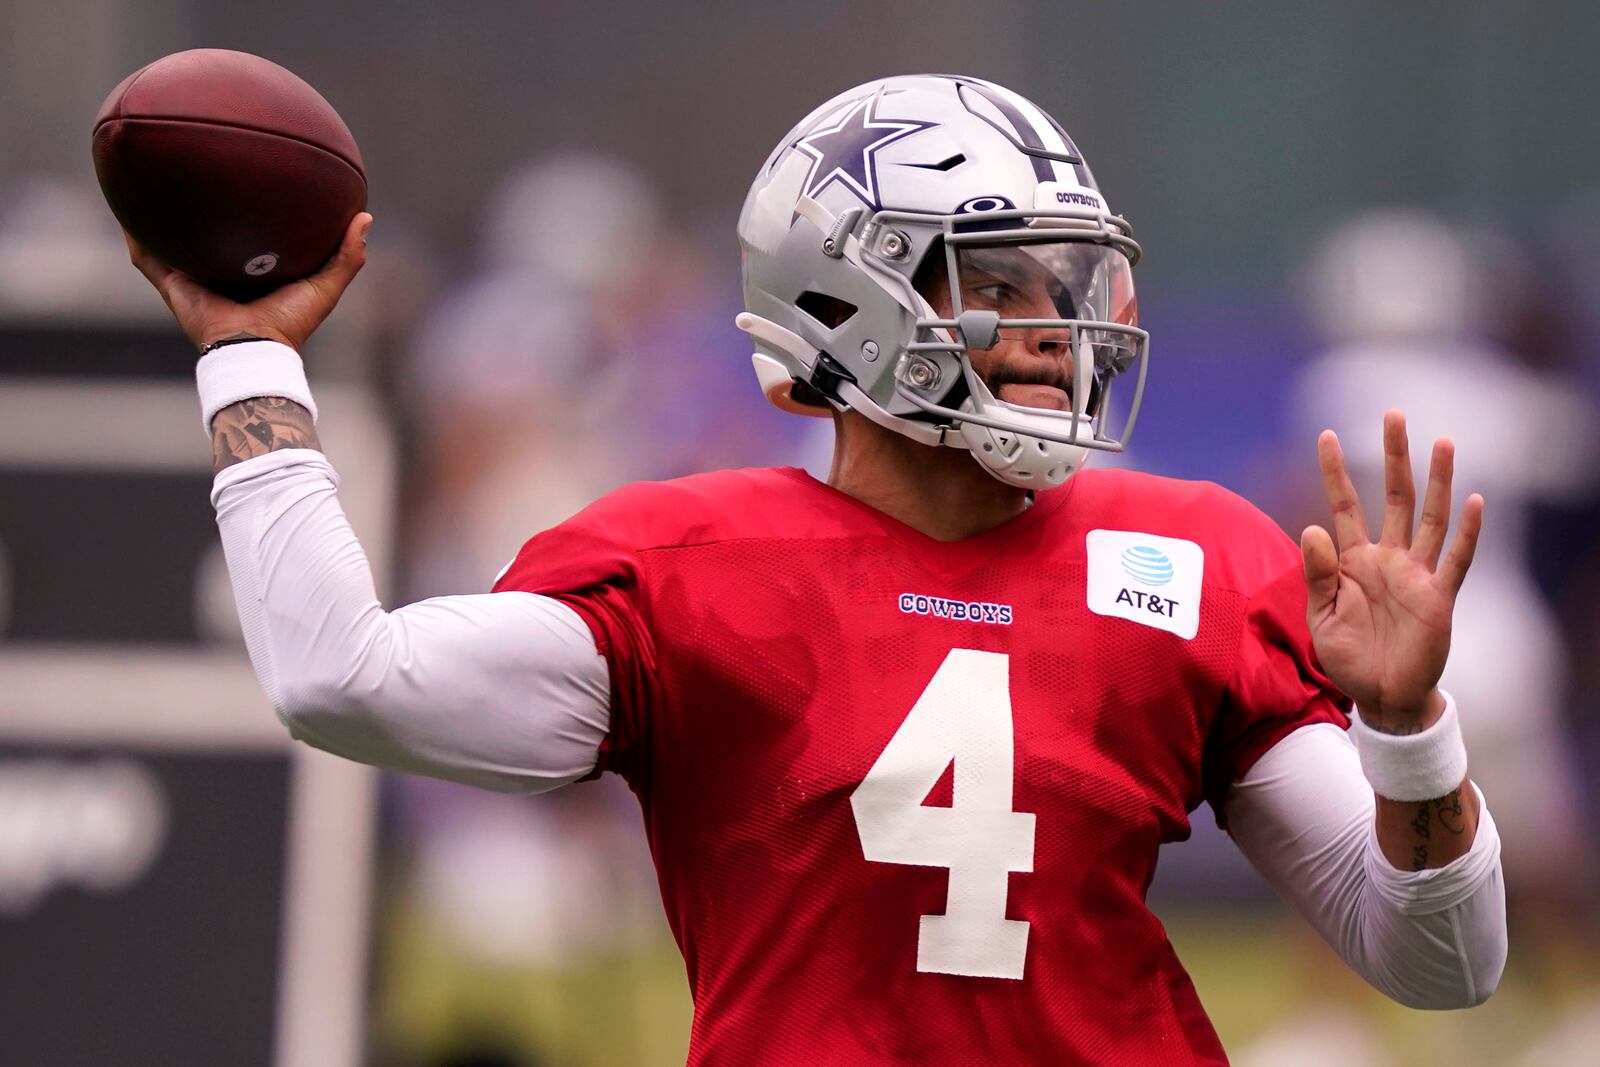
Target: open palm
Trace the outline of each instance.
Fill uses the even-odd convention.
[[[1308,593],[1308,622],[1316,653],[1330,680],[1357,703],[1366,721],[1400,727],[1422,727],[1431,707],[1443,707],[1434,692],[1448,657],[1454,602],[1473,558],[1482,522],[1483,498],[1475,493],[1466,501],[1454,541],[1440,562],[1450,515],[1454,449],[1448,438],[1435,442],[1420,524],[1415,527],[1415,493],[1404,416],[1395,410],[1384,416],[1385,508],[1381,537],[1372,541],[1336,435],[1327,430],[1318,439],[1318,457],[1338,541],[1320,526],[1307,527],[1301,539]]]

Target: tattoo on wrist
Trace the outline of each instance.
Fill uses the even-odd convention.
[[[1466,831],[1462,821],[1465,813],[1461,797],[1461,788],[1457,789],[1444,797],[1422,802],[1417,805],[1414,817],[1408,825],[1419,839],[1413,848],[1412,869],[1416,871],[1426,869],[1429,857],[1429,845],[1432,829],[1436,825],[1452,835],[1459,836]]]
[[[1439,824],[1447,831],[1458,836],[1465,832],[1464,819],[1465,814],[1461,789],[1457,788],[1450,794],[1434,802]]]
[[[281,397],[259,397],[242,401],[218,411],[212,420],[213,472],[250,458],[285,448],[310,448],[320,450],[320,445],[310,413],[298,403]]]

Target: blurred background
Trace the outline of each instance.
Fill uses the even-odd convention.
[[[1485,492],[1489,516],[1445,680],[1462,706],[1475,773],[1504,835],[1513,956],[1496,998],[1471,1013],[1408,1013],[1365,989],[1274,899],[1201,810],[1192,841],[1168,848],[1152,897],[1238,1064],[1574,1064],[1600,1048],[1600,932],[1594,851],[1600,735],[1600,134],[1591,114],[1600,26],[1589,3],[1207,3],[903,0],[691,4],[280,0],[264,6],[177,0],[0,0],[0,845],[0,1025],[8,1062],[528,1067],[681,1064],[690,1006],[631,796],[612,778],[531,800],[372,774],[287,745],[246,665],[207,502],[209,451],[195,428],[188,348],[127,258],[89,167],[89,127],[103,97],[126,73],[168,52],[205,45],[258,52],[308,79],[339,109],[363,147],[376,219],[369,269],[307,353],[344,499],[390,603],[485,588],[523,540],[625,481],[780,462],[826,471],[827,426],[766,407],[731,319],[740,305],[734,223],[748,180],[785,129],[834,92],[884,72],[963,71],[1017,88],[1062,121],[1147,250],[1137,278],[1155,362],[1129,465],[1237,489],[1294,532],[1322,515],[1312,442],[1332,425],[1372,492],[1383,409],[1407,409],[1414,443],[1455,436],[1460,490]]]

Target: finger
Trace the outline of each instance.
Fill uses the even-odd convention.
[[[1336,433],[1326,429],[1318,438],[1318,457],[1326,495],[1333,513],[1333,524],[1339,548],[1344,551],[1369,542],[1368,532],[1357,494],[1348,473]]]
[[[1437,572],[1437,579],[1454,594],[1459,591],[1474,557],[1482,525],[1484,498],[1474,492],[1465,502],[1453,542]]]
[[[1315,619],[1334,607],[1339,583],[1339,559],[1331,535],[1322,527],[1313,525],[1306,528],[1301,535],[1301,546],[1305,578],[1308,592],[1308,617]]]
[[[1415,490],[1404,414],[1397,410],[1391,410],[1384,415],[1384,456],[1386,505],[1380,543],[1408,547],[1411,542],[1415,511]]]
[[[362,212],[352,218],[337,252],[317,273],[308,279],[314,286],[336,299],[352,281],[366,261],[366,237],[374,217],[370,213]]]
[[[1450,517],[1451,501],[1451,484],[1453,477],[1454,445],[1450,438],[1442,438],[1435,442],[1430,463],[1429,479],[1424,498],[1421,517],[1411,549],[1411,556],[1426,563],[1430,569],[1436,567],[1443,545]]]

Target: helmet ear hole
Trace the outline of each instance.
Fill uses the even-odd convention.
[[[832,331],[841,326],[859,311],[857,306],[839,298],[815,291],[808,290],[799,295],[794,302],[796,307],[824,327]]]

